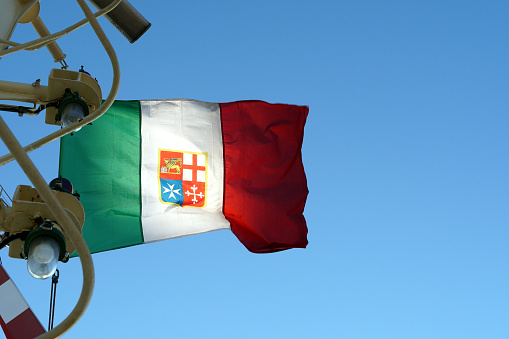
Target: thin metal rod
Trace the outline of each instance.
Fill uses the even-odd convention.
[[[0,44],[3,44],[8,46],[13,47],[21,45],[20,43],[14,42],[10,40],[0,39]],[[31,51],[33,51],[39,49],[39,47],[37,48],[26,48],[26,50]]]
[[[82,120],[63,128],[24,147],[24,151],[28,153],[45,145],[90,123],[100,117],[113,103],[119,90],[120,82],[120,68],[116,54],[111,44],[107,38],[92,12],[88,9],[89,16],[86,14],[94,30],[106,51],[110,59],[113,70],[113,76],[112,85],[108,96],[101,106]],[[0,167],[15,159],[12,154],[7,154],[0,157]],[[106,8],[110,10],[123,0],[116,0],[111,5]],[[81,4],[82,0],[76,0]]]
[[[66,55],[62,51],[55,40],[46,46],[53,58],[55,62],[59,62],[65,59]],[[47,36],[51,34],[39,15],[35,19],[30,22],[34,28],[39,36],[43,37]]]
[[[20,43],[12,42],[14,41],[2,39],[0,37],[0,44],[4,44],[8,46],[16,46],[20,45]]]
[[[59,270],[57,269],[54,274],[53,273],[52,280],[50,298],[49,316],[48,325],[48,331],[52,329],[53,329],[54,323],[55,310],[56,300],[56,295],[57,287],[59,276]]]
[[[33,84],[14,82],[0,80],[0,100],[6,100],[26,102],[34,103],[47,102],[49,101],[49,90],[48,86],[40,85],[35,83]]]

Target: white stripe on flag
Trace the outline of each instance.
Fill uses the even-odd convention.
[[[230,228],[229,223],[222,214],[223,206],[224,173],[223,166],[223,151],[219,105],[190,100],[162,100],[158,101],[141,101],[141,192],[142,210],[141,219],[144,241],[149,242],[195,234],[221,229]],[[196,174],[198,181],[206,179],[206,207],[180,206],[161,201],[161,183],[159,177],[159,150],[167,150],[207,154],[206,174],[202,172]],[[183,195],[188,192],[182,190],[175,193],[176,196]],[[205,158],[197,157],[199,163]]]
[[[15,318],[30,307],[22,296],[12,280],[7,280],[4,284],[0,285],[0,316],[6,324]]]

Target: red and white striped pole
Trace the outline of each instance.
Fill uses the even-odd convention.
[[[35,315],[14,283],[0,264],[0,324],[5,334],[7,339],[32,339],[46,332],[46,331]]]

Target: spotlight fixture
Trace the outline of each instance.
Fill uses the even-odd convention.
[[[30,274],[37,279],[45,279],[53,275],[57,268],[57,261],[67,262],[69,256],[66,251],[65,238],[61,231],[58,230],[51,221],[47,220],[32,230],[26,238],[22,251],[22,256],[27,257],[27,267]]]
[[[12,206],[0,202],[0,231],[5,232],[0,239],[0,248],[9,245],[9,256],[18,259],[27,259],[27,267],[30,275],[38,279],[45,279],[53,275],[57,267],[58,261],[67,262],[70,256],[75,250],[74,244],[66,236],[49,207],[34,188],[20,184],[13,195]],[[79,194],[74,192],[72,183],[65,178],[59,177],[52,180],[49,185],[57,199],[74,222],[80,233],[84,223],[85,215],[83,208],[79,200]]]
[[[86,101],[81,98],[78,92],[73,92],[68,88],[66,88],[65,93],[64,99],[60,103],[58,107],[58,112],[54,119],[57,123],[59,120],[62,127],[66,127],[82,119],[89,114],[89,110]],[[78,131],[78,129],[74,131]]]

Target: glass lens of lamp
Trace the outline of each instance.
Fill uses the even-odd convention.
[[[79,104],[75,102],[70,102],[64,106],[62,110],[61,125],[63,127],[65,127],[75,122],[84,118],[84,111],[83,107]],[[74,131],[77,131],[81,128],[79,128]]]
[[[40,279],[45,279],[53,275],[57,268],[58,258],[60,250],[59,246],[56,240],[49,236],[41,235],[31,240],[27,263],[28,272],[35,278]]]

